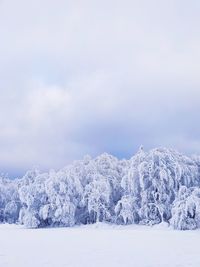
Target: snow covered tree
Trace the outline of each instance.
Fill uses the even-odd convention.
[[[85,189],[84,199],[87,204],[88,212],[88,222],[91,223],[102,221],[109,221],[111,218],[109,208],[110,210],[110,198],[111,192],[110,185],[107,179],[103,176],[99,174],[96,174],[93,181],[86,186]]]
[[[19,222],[25,225],[26,227],[31,228],[35,228],[41,226],[39,225],[43,226],[39,213],[40,208],[47,203],[47,195],[45,191],[45,186],[44,182],[48,175],[49,174],[40,174],[36,172],[31,171],[26,173],[26,174],[20,183],[19,193],[19,197],[21,202],[22,207],[20,211],[19,220]]]
[[[170,221],[170,223],[175,229],[182,230],[192,230],[200,227],[200,189],[198,188],[187,188],[186,186],[182,186],[179,191],[178,196],[174,203],[172,210],[172,217]]]
[[[48,204],[40,210],[42,217],[48,219],[52,225],[65,226],[71,226],[75,224],[75,213],[77,205],[81,198],[82,194],[82,187],[79,180],[77,176],[72,175],[71,171],[62,170],[57,173],[53,171],[50,174],[48,178],[45,182],[45,187],[48,198]]]
[[[196,165],[192,160],[187,157],[183,156],[175,151],[168,149],[159,148],[152,150],[148,153],[146,155],[144,162],[140,164],[139,169],[140,176],[141,194],[142,201],[141,202],[141,210],[140,212],[141,218],[145,223],[149,222],[151,224],[157,223],[163,221],[168,221],[171,217],[171,210],[172,204],[181,185],[185,185],[189,187],[199,184],[199,180],[198,169]]]
[[[29,228],[45,227],[50,226],[72,226],[76,224],[83,224],[99,222],[110,222],[120,224],[130,224],[134,223],[143,224],[157,224],[164,221],[169,222],[176,229],[195,229],[200,227],[200,161],[198,156],[192,157],[187,157],[171,149],[161,148],[154,149],[147,152],[141,147],[137,153],[129,160],[119,160],[111,155],[105,153],[93,159],[89,156],[85,156],[82,160],[76,161],[57,172],[52,170],[48,173],[41,173],[36,170],[28,171],[21,179],[13,180],[0,177],[0,222],[7,222],[12,223],[19,222]]]
[[[13,223],[17,221],[18,220],[19,212],[21,204],[20,203],[17,185],[16,181],[14,181],[7,179],[4,177],[0,177],[0,222],[4,222]]]

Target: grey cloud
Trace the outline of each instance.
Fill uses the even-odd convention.
[[[196,1],[138,1],[57,1],[10,1],[0,2],[0,34],[1,38],[0,49],[0,145],[1,149],[0,160],[1,169],[11,173],[23,171],[34,166],[38,166],[43,169],[61,167],[67,163],[88,153],[94,155],[106,151],[121,157],[129,157],[141,143],[148,149],[155,146],[171,146],[187,153],[200,153],[199,127],[198,122],[200,91],[199,65],[200,57],[200,33],[198,27],[200,21],[198,11],[200,3]]]

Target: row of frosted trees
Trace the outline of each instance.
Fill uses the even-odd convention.
[[[12,180],[1,178],[0,183],[0,221],[4,222],[24,224],[26,227],[33,228],[41,227],[72,226],[76,224],[89,224],[97,222],[108,222],[118,224],[140,224],[151,225],[163,222],[167,222],[176,229],[184,230],[189,229],[195,229],[200,227],[200,160],[198,157],[194,158],[190,158],[168,149],[155,149],[145,153],[142,148],[129,160],[119,160],[112,156],[105,153],[93,159],[87,156],[81,161],[77,161],[63,169],[57,172],[52,170],[48,173],[41,173],[38,171],[28,171],[22,179]]]

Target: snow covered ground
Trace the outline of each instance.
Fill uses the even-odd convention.
[[[65,228],[37,229],[33,230],[29,229],[25,229],[21,226],[11,225],[0,225],[0,267],[78,267],[96,267],[100,266],[129,267],[198,267],[200,266],[200,231],[175,231],[163,226],[150,227],[144,226],[111,226],[102,224],[69,228]]]

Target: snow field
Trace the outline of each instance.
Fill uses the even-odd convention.
[[[113,226],[102,224],[81,226],[69,228],[26,229],[21,226],[11,225],[0,225],[0,267],[74,267],[105,267],[109,266],[118,267],[200,267],[200,231],[176,231],[161,225],[152,227],[142,226]]]

